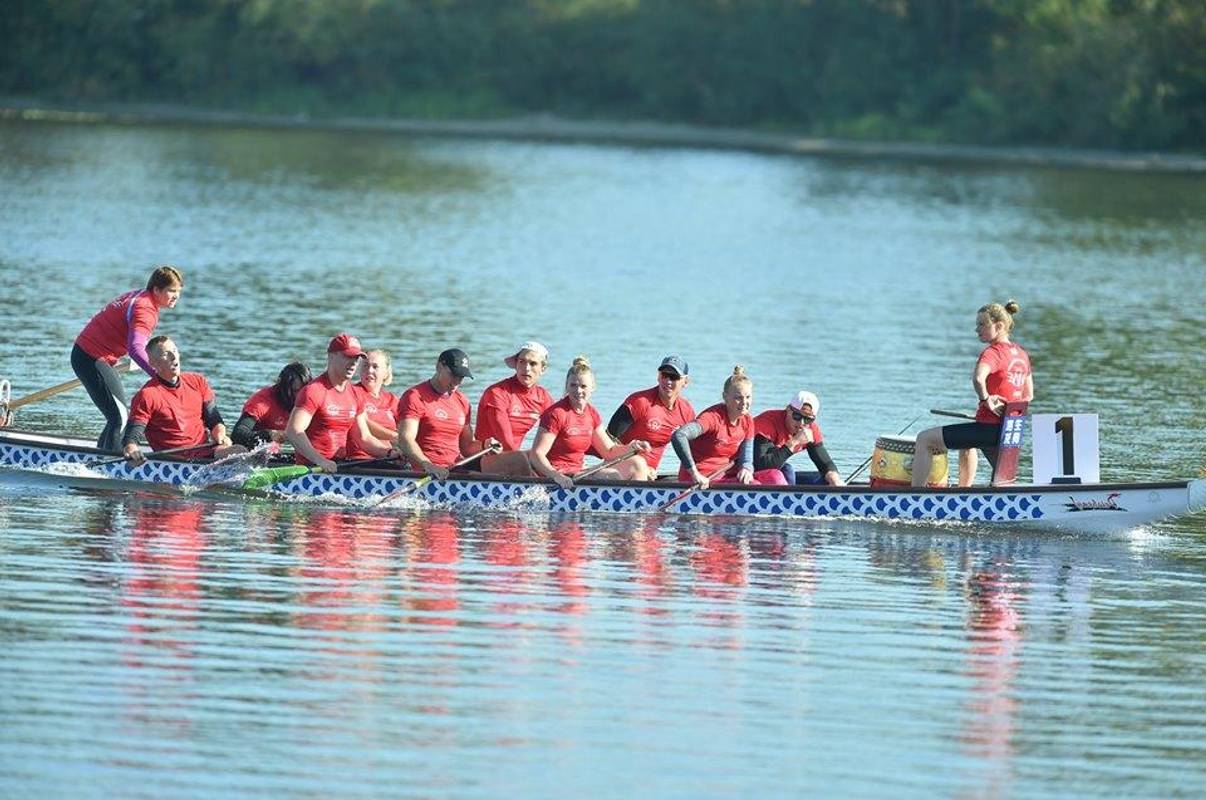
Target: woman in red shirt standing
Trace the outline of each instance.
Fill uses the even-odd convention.
[[[742,484],[756,483],[753,472],[753,447],[755,432],[754,421],[749,412],[752,405],[753,384],[741,365],[737,365],[725,383],[723,390],[723,402],[707,408],[693,421],[677,429],[670,440],[681,462],[678,480],[691,482],[704,490],[713,482],[738,482]],[[719,479],[710,477],[727,465],[731,465]]]
[[[636,440],[627,445],[614,444],[604,428],[600,414],[589,400],[595,389],[595,376],[586,356],[577,356],[566,375],[566,395],[541,415],[538,430],[528,457],[536,473],[552,480],[561,488],[567,489],[573,486],[572,475],[582,470],[585,453],[592,447],[606,460],[619,457],[627,453],[644,452],[650,447],[644,440]],[[593,476],[603,480],[616,480],[622,477],[615,469],[602,469]],[[645,480],[646,475],[635,475],[634,480]]]
[[[116,451],[128,416],[126,395],[119,374],[113,366],[120,357],[128,353],[132,361],[153,379],[157,374],[148,357],[147,346],[158,320],[160,309],[175,307],[183,288],[183,277],[179,270],[171,266],[160,266],[153,271],[144,290],[132,290],[115,298],[93,316],[76,338],[71,354],[71,365],[93,402],[105,417],[106,424],[97,442],[98,449]]]
[[[1021,308],[1015,300],[1009,300],[1006,304],[992,303],[982,306],[977,312],[976,331],[980,341],[988,345],[980,354],[973,372],[972,383],[979,402],[974,422],[935,427],[921,432],[917,437],[912,470],[912,486],[924,486],[932,464],[932,456],[950,449],[968,450],[974,448],[982,450],[995,468],[1003,413],[1007,403],[1032,400],[1034,392],[1030,360],[1027,351],[1009,340],[1014,316]],[[958,485],[969,486],[974,478],[974,469],[966,469],[961,465]]]

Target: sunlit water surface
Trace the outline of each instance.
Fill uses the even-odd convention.
[[[126,797],[615,796],[1168,797],[1206,794],[1206,520],[1200,515],[1104,539],[974,527],[423,509],[370,513],[358,508],[65,490],[10,473],[0,476],[0,795]],[[551,388],[575,353],[589,353],[600,376],[596,404],[607,415],[628,392],[650,385],[660,356],[678,350],[690,360],[696,408],[712,403],[734,362],[754,375],[756,409],[780,406],[799,387],[819,392],[827,444],[844,472],[863,461],[878,435],[895,432],[929,408],[970,409],[974,309],[988,300],[1020,299],[1017,338],[1033,354],[1040,410],[1100,413],[1103,478],[1121,480],[1193,477],[1202,467],[1206,186],[1201,178],[805,160],[724,153],[439,141],[322,133],[0,124],[0,370],[18,396],[69,378],[69,343],[91,312],[165,261],[186,271],[185,299],[159,325],[178,339],[188,368],[208,374],[227,416],[292,358],[319,364],[327,337],[344,328],[394,353],[397,389],[424,379],[444,346],[463,346],[477,365],[470,398],[507,372],[500,358],[531,337],[552,348]],[[94,435],[101,425],[83,394],[69,393],[20,410],[20,427]]]

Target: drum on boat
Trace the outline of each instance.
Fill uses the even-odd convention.
[[[870,485],[887,487],[910,486],[915,446],[915,438],[910,436],[881,436],[876,439],[871,468]],[[927,480],[927,487],[947,487],[949,479],[948,457],[945,452],[934,456]]]

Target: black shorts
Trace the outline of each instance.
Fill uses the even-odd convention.
[[[1000,436],[1001,427],[1000,423],[991,423],[972,422],[942,426],[943,443],[948,449],[957,450],[978,449],[984,452],[989,461],[995,466]]]

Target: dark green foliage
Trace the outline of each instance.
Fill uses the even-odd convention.
[[[1200,0],[511,0],[9,0],[0,21],[0,93],[82,101],[129,100],[177,102],[288,113],[453,116],[535,112],[785,129],[842,136],[1128,148],[1201,149],[1206,122],[1206,4]]]

